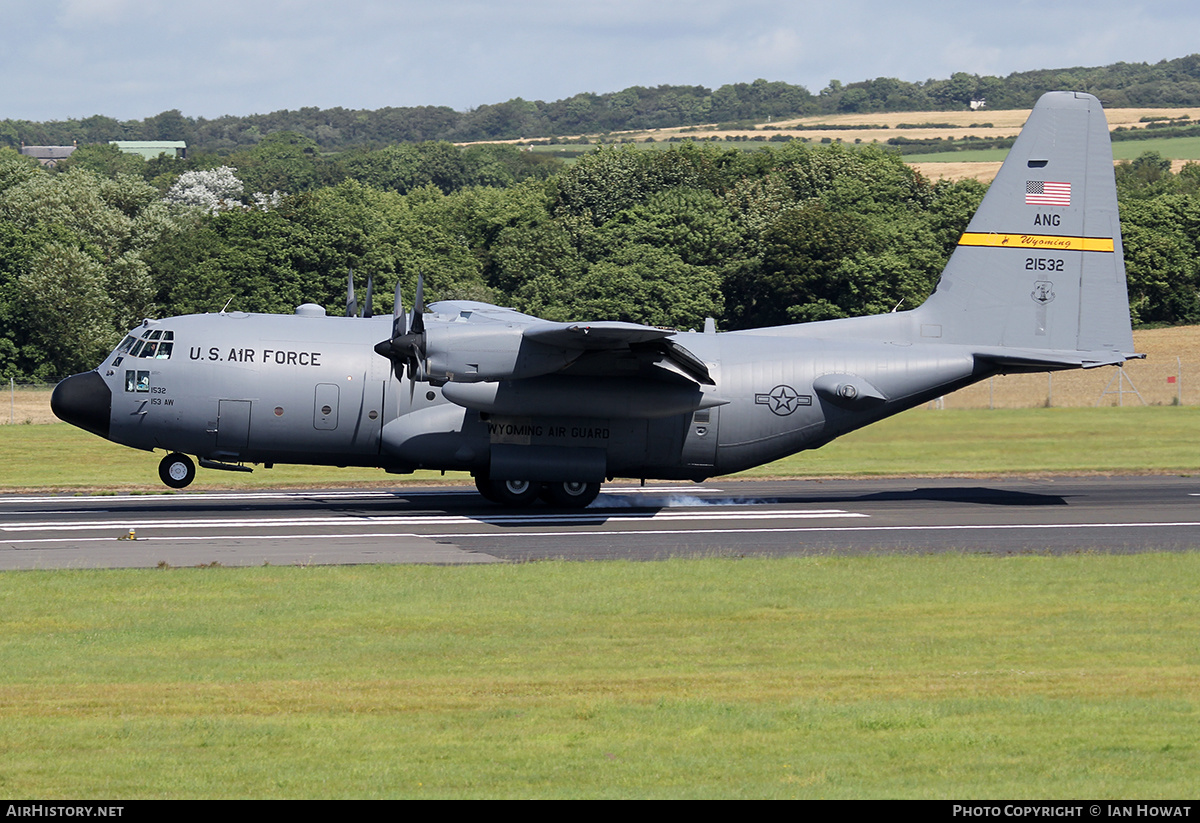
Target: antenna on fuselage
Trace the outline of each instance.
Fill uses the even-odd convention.
[[[221,309],[220,314],[224,314],[234,299],[232,295],[227,301],[223,308]]]

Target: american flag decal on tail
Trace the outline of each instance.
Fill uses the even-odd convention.
[[[1026,205],[1059,206],[1071,206],[1071,182],[1027,181],[1025,200]]]

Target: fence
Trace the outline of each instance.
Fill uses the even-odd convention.
[[[931,406],[951,409],[1165,405],[1200,405],[1200,362],[1179,357],[1156,355],[1153,359],[1129,361],[1121,368],[1107,367],[1051,373],[997,376],[934,401]]]
[[[54,387],[55,383],[41,383],[21,382],[9,379],[5,407],[0,415],[0,424],[37,424],[59,422],[50,409],[50,395]]]

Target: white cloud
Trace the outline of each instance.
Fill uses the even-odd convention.
[[[514,98],[554,100],[580,92],[610,92],[633,85],[698,84],[712,87],[763,78],[800,84],[818,92],[832,77],[848,82],[884,75],[916,82],[961,71],[1002,75],[1032,69],[1169,59],[1192,53],[1200,10],[1185,2],[1143,2],[1135,6],[1108,0],[1015,3],[1001,8],[928,0],[907,4],[869,0],[781,3],[756,0],[613,0],[603,3],[562,0],[444,0],[436,4],[421,0],[212,0],[199,10],[163,0],[58,0],[45,5],[19,4],[8,12],[0,32],[0,117],[46,120],[102,114],[135,120],[175,107],[192,116],[253,113],[305,106],[361,108],[413,105],[446,105],[461,109]]]

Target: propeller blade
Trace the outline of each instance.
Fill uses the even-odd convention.
[[[353,276],[352,268],[348,270],[348,283],[346,309],[346,317],[354,317],[358,316],[358,305],[355,296]]]
[[[417,281],[412,316],[409,325],[411,332],[420,334],[424,332],[424,325],[423,316],[424,312],[423,289],[424,275],[419,273]]]
[[[397,379],[403,380],[406,365],[411,384],[425,379],[424,361],[425,357],[425,342],[423,288],[423,275],[419,275],[416,288],[414,306],[407,323],[402,303],[400,283],[397,282],[393,307],[393,333],[391,338],[375,345],[374,349],[377,353],[390,359]],[[415,386],[410,384],[410,396],[415,390]]]
[[[401,292],[401,282],[398,280],[395,287],[393,310],[393,339],[403,336],[407,330]]]

